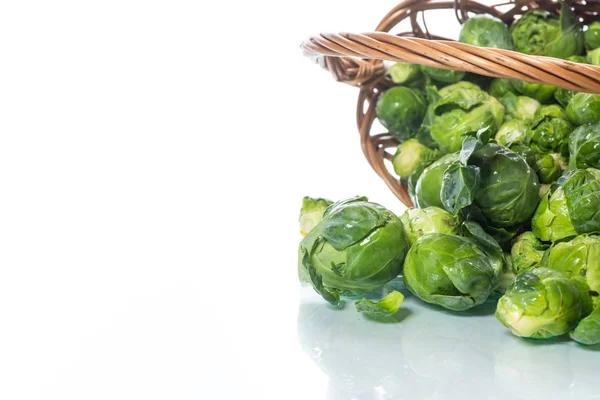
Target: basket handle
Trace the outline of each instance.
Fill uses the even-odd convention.
[[[323,34],[312,36],[300,45],[305,54],[330,71],[335,79],[357,86],[369,86],[386,74],[382,60],[421,64],[439,68],[466,71],[497,78],[517,79],[536,83],[547,84],[579,92],[600,93],[600,67],[555,58],[529,55],[509,50],[479,47],[453,41],[437,40],[398,36],[382,32],[372,32],[360,34],[345,33],[335,34]]]

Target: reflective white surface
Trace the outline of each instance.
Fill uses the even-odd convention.
[[[413,296],[407,296],[395,323],[380,323],[371,321],[356,313],[351,300],[342,311],[330,307],[307,290],[303,295],[298,314],[298,339],[303,350],[328,377],[327,399],[468,399],[475,398],[498,399],[600,399],[598,372],[600,346],[582,347],[566,340],[544,341],[525,340],[514,337],[493,316],[495,304],[490,303],[463,313],[452,313],[424,304]]]

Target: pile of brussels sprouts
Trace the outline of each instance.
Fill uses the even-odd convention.
[[[497,299],[496,318],[515,335],[528,338],[547,339],[567,334],[583,345],[600,344],[600,95],[577,93],[547,85],[501,79],[493,79],[462,72],[408,64],[393,64],[388,71],[394,85],[380,95],[376,108],[378,121],[401,142],[391,162],[400,179],[407,185],[416,208],[409,209],[400,217],[362,196],[333,203],[324,199],[304,198],[300,220],[303,239],[299,247],[299,280],[310,284],[328,302],[339,307],[342,297],[362,296],[401,276],[406,288],[423,301],[454,311],[462,311]],[[460,41],[468,44],[514,50],[530,54],[557,57],[584,63],[600,65],[600,21],[583,27],[564,3],[559,17],[542,10],[530,11],[509,27],[494,17],[481,15],[468,19],[461,28]],[[398,311],[404,296],[395,290],[379,302],[363,299],[356,302],[357,310],[375,318],[386,318]]]

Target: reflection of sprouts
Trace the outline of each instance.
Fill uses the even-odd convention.
[[[493,384],[493,351],[497,346],[490,346],[490,340],[495,341],[499,339],[497,325],[491,323],[494,304],[483,305],[479,312],[467,317],[449,314],[444,315],[415,303],[415,298],[407,299],[398,313],[403,316],[403,321],[389,324],[371,321],[358,317],[354,307],[347,307],[343,310],[334,309],[319,302],[310,302],[306,300],[300,306],[298,317],[298,339],[302,349],[329,378],[328,399],[335,399],[440,399],[454,397],[468,398],[468,390],[472,390],[473,376],[478,377],[477,383],[482,387]],[[467,337],[474,338],[475,334],[487,340],[463,340]]]

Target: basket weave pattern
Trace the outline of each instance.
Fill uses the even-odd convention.
[[[600,93],[600,67],[591,66],[554,58],[528,55],[513,51],[478,47],[452,41],[429,32],[426,23],[426,11],[445,9],[452,11],[460,23],[468,19],[468,13],[478,14],[485,13],[498,17],[509,24],[517,17],[532,9],[543,9],[556,13],[560,8],[560,3],[552,0],[530,1],[501,1],[494,5],[485,5],[475,1],[463,0],[405,0],[389,12],[376,28],[376,32],[359,34],[346,33],[334,34],[322,34],[311,37],[301,45],[307,55],[332,73],[335,79],[361,88],[357,108],[357,123],[360,134],[362,150],[371,166],[400,200],[409,207],[413,206],[407,187],[389,172],[384,160],[391,160],[392,156],[386,149],[397,147],[398,141],[388,133],[375,134],[372,130],[375,113],[375,103],[380,93],[393,84],[386,75],[383,60],[422,64],[438,68],[461,70],[497,78],[508,78],[548,84],[581,92]],[[570,5],[584,23],[600,19],[600,2],[570,1]],[[412,30],[395,35],[387,33],[405,19],[409,19]]]

